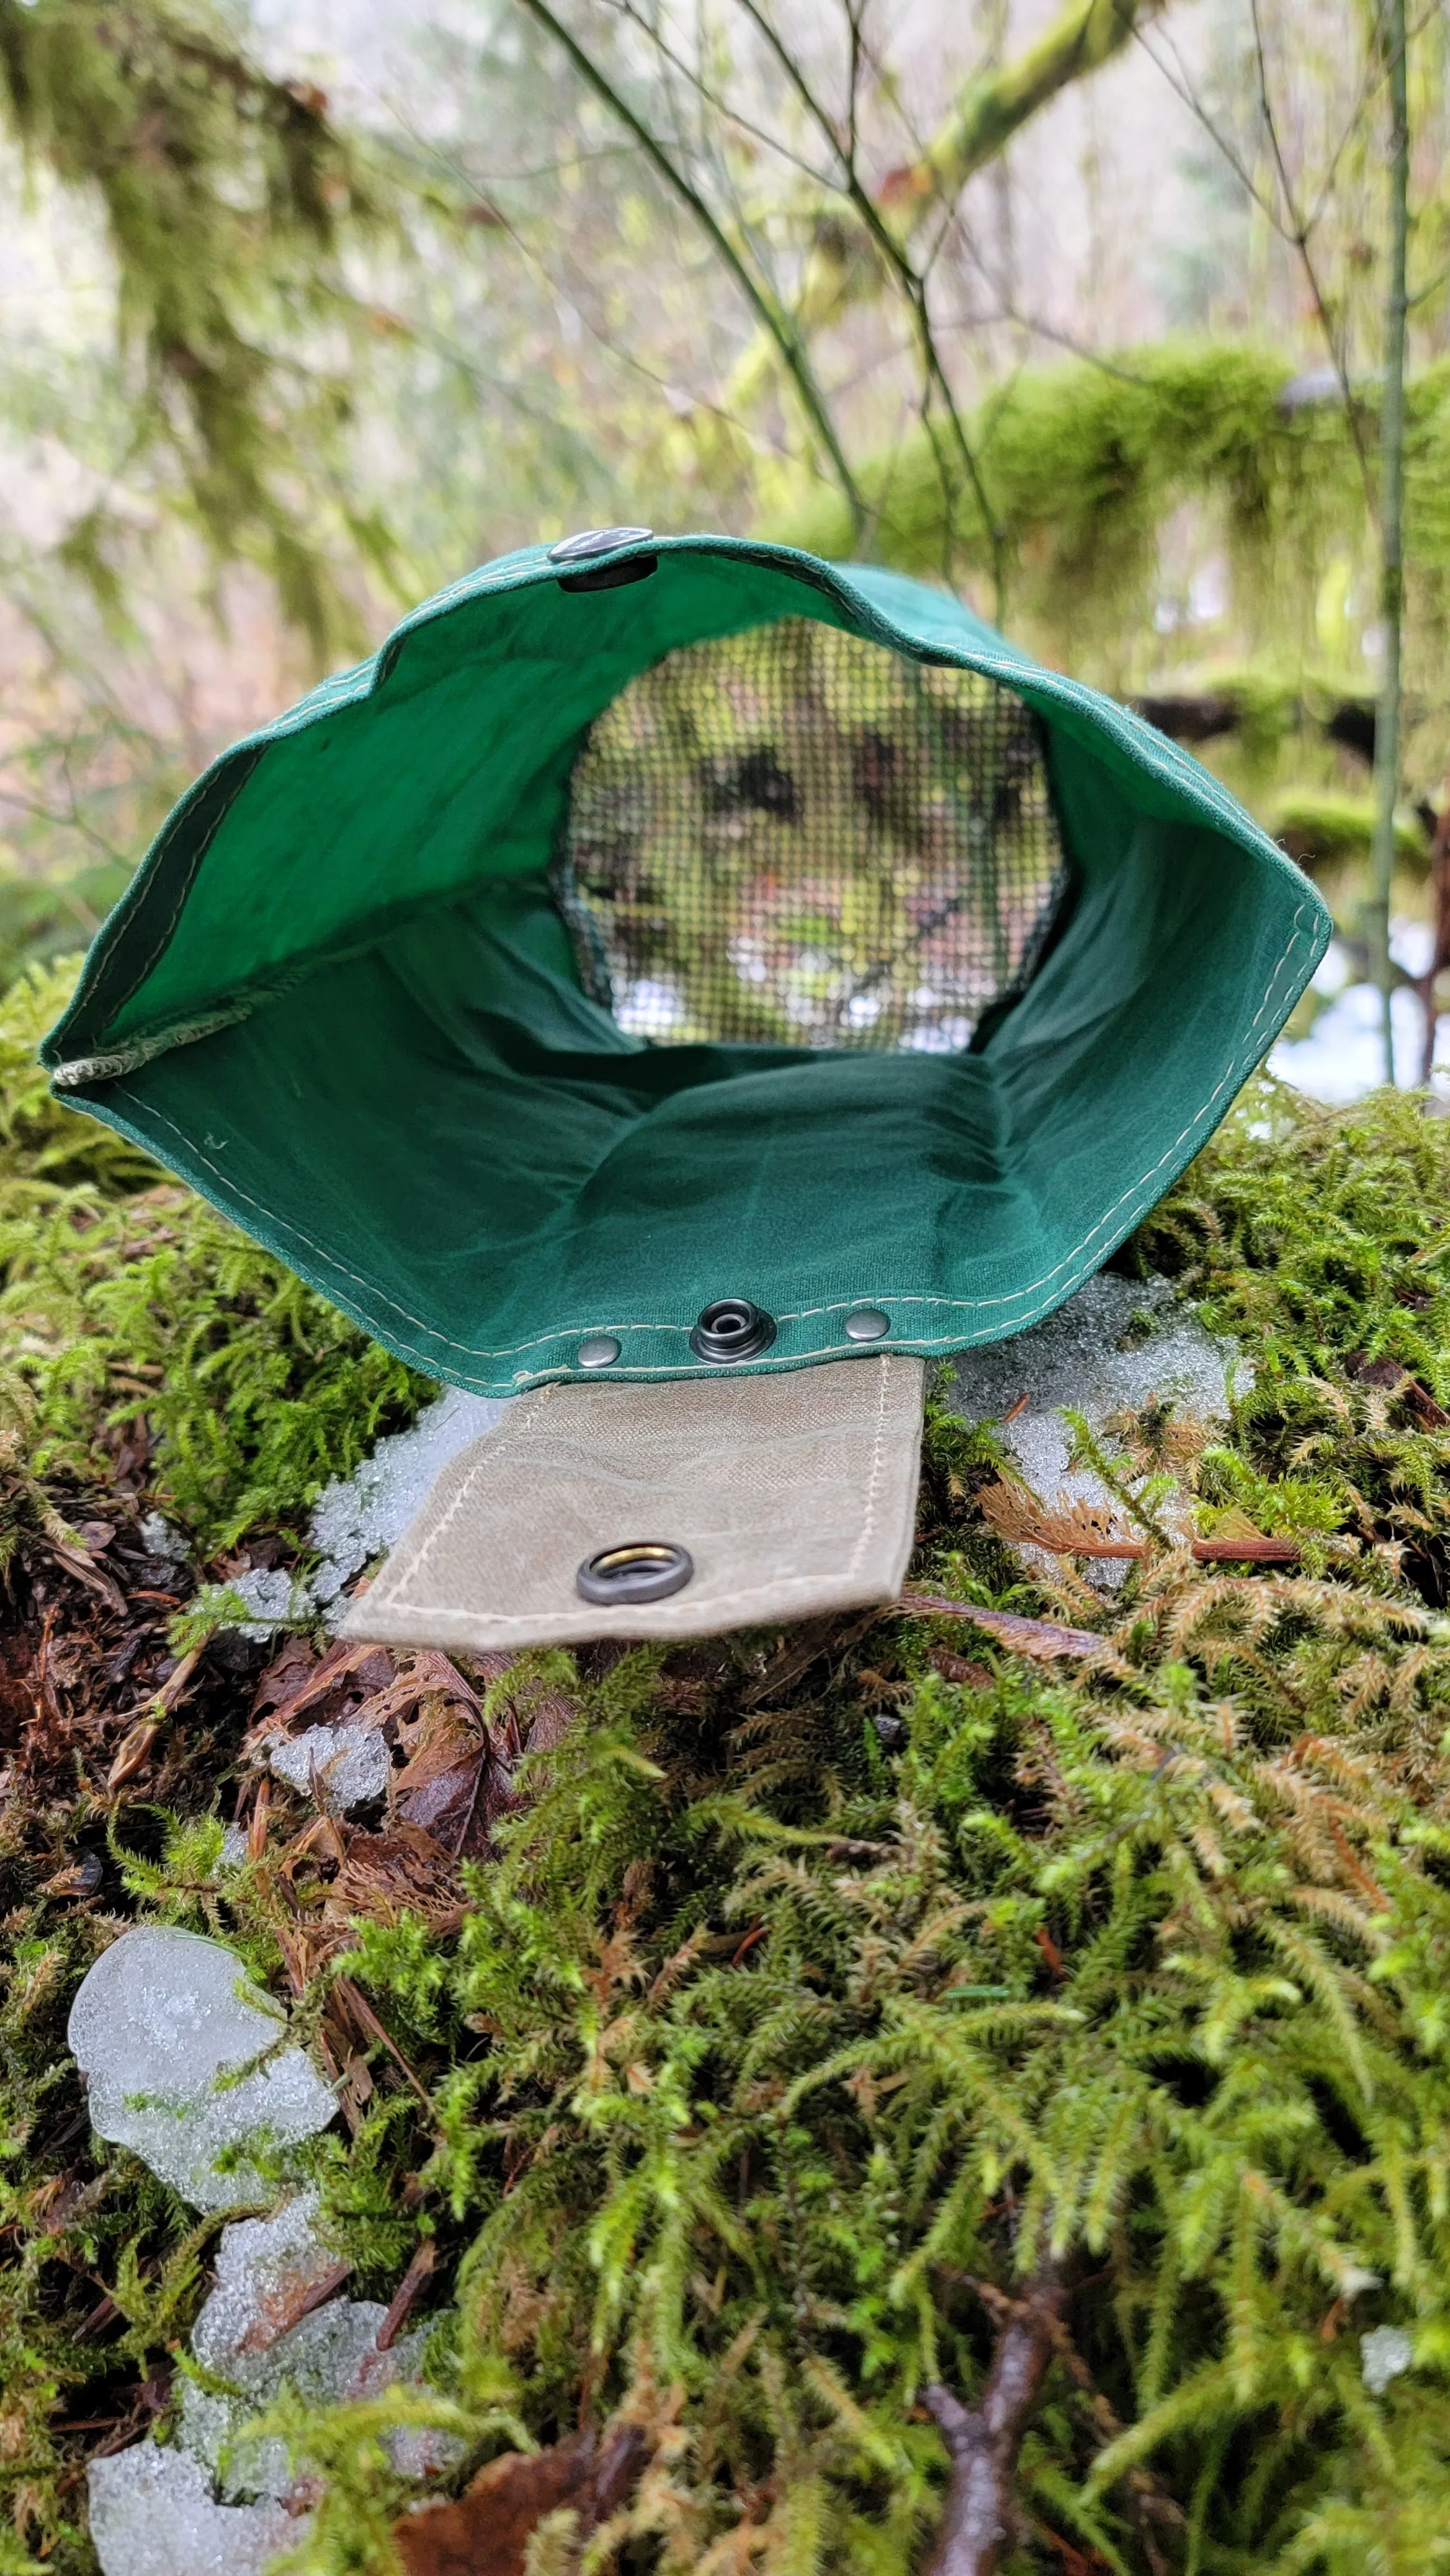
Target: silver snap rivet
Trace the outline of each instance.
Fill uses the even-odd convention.
[[[644,527],[622,526],[581,532],[560,540],[548,549],[548,561],[555,563],[569,563],[588,560],[616,549],[628,543],[648,541],[654,532]]]
[[[585,1338],[578,1347],[577,1362],[582,1368],[593,1369],[606,1367],[617,1361],[621,1353],[621,1342],[613,1335],[601,1334]]]
[[[844,1330],[847,1338],[859,1342],[877,1341],[890,1331],[890,1320],[887,1314],[876,1308],[864,1308],[852,1312],[845,1320]]]
[[[695,1568],[689,1551],[677,1543],[657,1542],[625,1542],[599,1551],[581,1564],[576,1573],[576,1591],[583,1599],[598,1604],[639,1604],[665,1598],[683,1588],[691,1579]]]

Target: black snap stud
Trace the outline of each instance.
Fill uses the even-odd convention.
[[[561,567],[559,589],[570,594],[605,591],[638,583],[651,577],[659,567],[656,554],[636,552],[620,556],[619,548],[647,543],[653,532],[643,528],[623,527],[587,532],[563,540],[549,549],[549,561]],[[600,557],[614,558],[606,561],[595,561]]]
[[[691,1579],[695,1568],[689,1552],[678,1544],[661,1542],[628,1542],[601,1550],[580,1565],[576,1575],[576,1592],[588,1602],[604,1605],[642,1604],[662,1599],[682,1589]]]
[[[646,527],[620,526],[580,532],[560,540],[548,548],[548,561],[555,563],[571,563],[588,560],[611,552],[629,543],[647,542],[654,532]]]
[[[886,1313],[873,1307],[854,1310],[845,1320],[844,1330],[847,1337],[856,1342],[872,1342],[885,1337],[890,1329],[890,1320]]]
[[[715,1363],[732,1363],[757,1356],[775,1342],[776,1320],[747,1299],[733,1297],[716,1300],[702,1311],[690,1335],[690,1347],[698,1358]]]

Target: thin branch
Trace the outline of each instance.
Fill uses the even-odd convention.
[[[924,2576],[993,2576],[1019,2516],[1014,2488],[1020,2448],[1054,2352],[1065,2291],[1055,2267],[1044,2261],[1023,2299],[1012,2302],[1000,2327],[980,2408],[969,2409],[945,2386],[933,2384],[922,2393],[947,2447],[951,2470],[944,2513]]]
[[[1270,145],[1290,226],[1288,237],[1299,258],[1339,386],[1349,430],[1354,443],[1367,505],[1373,507],[1373,489],[1368,455],[1348,373],[1347,358],[1333,324],[1314,258],[1310,250],[1310,226],[1299,213],[1279,134],[1271,98],[1259,0],[1250,0],[1261,114]]]
[[[608,0],[609,7],[645,35],[661,57],[689,83],[700,101],[714,110],[717,116],[774,153],[823,191],[831,189],[830,174],[819,170],[777,136],[742,113],[677,52],[643,14],[634,0]]]
[[[835,156],[842,174],[843,190],[879,256],[905,296],[913,320],[925,382],[920,424],[933,449],[942,486],[948,532],[950,528],[951,477],[938,444],[930,407],[933,391],[943,403],[958,461],[972,489],[988,540],[995,596],[995,612],[1000,624],[1005,603],[1005,534],[993,508],[977,458],[941,360],[928,309],[925,277],[914,268],[908,253],[861,181],[853,148],[846,148],[800,65],[757,0],[735,0],[766,43],[801,103]]]
[[[641,118],[615,88],[605,72],[583,48],[545,0],[519,0],[521,5],[552,35],[580,75],[632,134],[642,152],[694,217],[780,354],[804,411],[831,462],[857,532],[865,522],[865,507],[797,330],[763,290],[712,211]]]

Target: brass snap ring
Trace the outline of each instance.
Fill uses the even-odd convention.
[[[584,1600],[601,1605],[640,1604],[660,1600],[682,1589],[691,1580],[694,1570],[693,1559],[684,1547],[667,1542],[630,1542],[603,1549],[581,1563],[576,1575],[576,1591]]]

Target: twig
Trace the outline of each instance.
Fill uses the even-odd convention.
[[[1419,1079],[1421,1087],[1428,1088],[1432,1080],[1437,1029],[1435,989],[1439,977],[1450,965],[1450,780],[1446,782],[1432,844],[1431,877],[1435,911],[1432,955],[1426,972],[1413,983],[1425,1016]]]
[[[945,1616],[973,1623],[1008,1647],[1041,1661],[1060,1657],[1084,1658],[1090,1655],[1111,1654],[1111,1641],[1095,1633],[986,1608],[934,1594],[906,1590],[899,1595],[898,1608],[915,1616]]]
[[[944,2513],[923,2576],[993,2576],[1016,2519],[1015,2476],[1021,2444],[1054,2352],[1065,2291],[1056,2270],[1045,2262],[1022,2300],[1013,2302],[999,2331],[980,2408],[970,2409],[940,2382],[927,2387],[922,2396],[946,2443],[951,2469]]]
[[[391,2349],[437,2264],[437,2249],[433,2238],[424,2238],[418,2245],[377,2332],[376,2347],[379,2352]]]
[[[1384,635],[1382,676],[1375,730],[1375,816],[1372,853],[1372,896],[1367,909],[1374,973],[1381,992],[1384,1080],[1392,1087],[1396,1081],[1391,1005],[1395,979],[1389,946],[1390,905],[1395,853],[1395,816],[1399,790],[1404,596],[1404,484],[1408,218],[1410,140],[1406,58],[1407,38],[1405,0],[1390,0],[1386,47],[1390,98],[1390,250],[1385,322],[1385,364],[1380,423],[1380,614]]]
[[[584,80],[627,128],[651,164],[693,215],[778,350],[806,414],[828,456],[858,532],[865,523],[865,507],[809,361],[800,333],[764,290],[706,202],[640,116],[629,105],[605,73],[544,0],[521,0],[521,4],[553,37]]]

